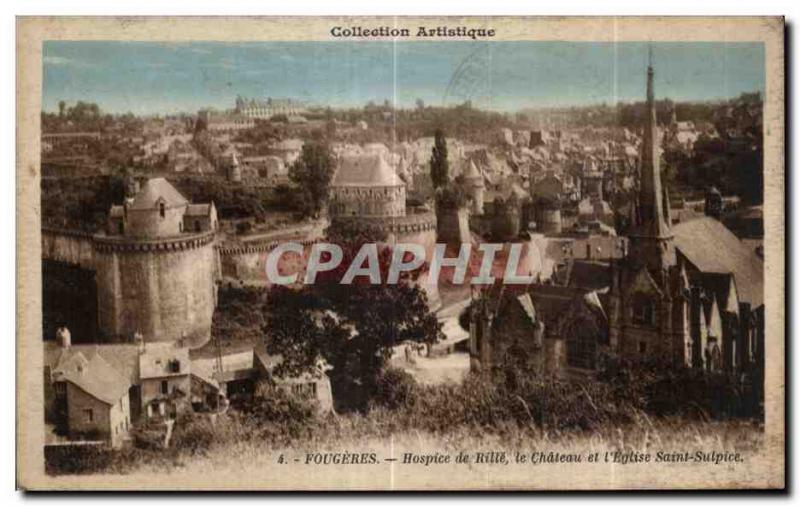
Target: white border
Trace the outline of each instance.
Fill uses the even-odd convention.
[[[0,303],[3,343],[1,359],[3,398],[5,407],[2,425],[5,455],[2,464],[4,498],[14,502],[26,500],[23,494],[13,492],[15,485],[15,414],[13,410],[15,393],[15,291],[14,244],[16,239],[15,222],[15,15],[266,15],[355,15],[385,15],[400,14],[433,15],[745,15],[786,15],[790,25],[800,20],[800,2],[763,0],[745,3],[672,0],[656,2],[630,1],[592,1],[563,0],[537,3],[528,2],[506,3],[466,0],[445,4],[423,0],[378,3],[373,1],[299,2],[295,1],[271,5],[266,3],[242,0],[190,0],[183,3],[158,0],[130,0],[66,2],[53,0],[31,1],[14,0],[2,4],[3,15],[0,22],[1,59],[4,78],[0,82],[4,114],[0,120],[0,158],[3,169],[0,173],[0,228],[6,247],[0,250],[0,281],[3,287]],[[406,497],[401,500],[416,503],[472,500],[462,496]],[[146,500],[154,505],[195,500],[195,497],[161,496],[144,496],[134,500]],[[729,501],[730,497],[705,496],[691,498],[683,496],[670,498],[681,503]],[[605,495],[600,497],[570,497],[566,502],[592,500],[616,501],[635,498],[617,495]],[[792,233],[796,232],[800,207],[796,198],[786,209],[791,213]],[[787,68],[791,69],[794,60],[791,41],[796,37],[792,30],[787,53]],[[68,499],[85,501],[86,497],[51,496],[40,500],[47,502]],[[336,501],[376,500],[376,497],[350,497],[336,496]],[[797,129],[791,128],[787,146],[796,146]],[[789,314],[800,315],[800,303],[795,296]],[[311,502],[321,498],[310,496],[294,496],[292,501]],[[285,501],[276,497],[246,496],[250,500]],[[798,102],[794,99],[786,121],[794,119]],[[791,365],[788,379],[794,392],[797,386]],[[797,83],[791,82],[787,97],[796,97]],[[798,446],[795,442],[790,460],[797,463]],[[790,403],[791,414],[789,420],[797,420],[797,409]],[[549,501],[553,498],[528,497],[522,500]],[[794,233],[788,251],[797,251]],[[96,496],[94,500],[120,500],[107,496]],[[796,190],[797,176],[791,179],[792,189]],[[796,287],[794,276],[788,287],[792,291]],[[793,166],[786,166],[786,174],[793,174]],[[752,497],[748,500],[760,500],[764,497]],[[792,441],[793,433],[786,436]]]

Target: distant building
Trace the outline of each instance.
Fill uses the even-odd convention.
[[[235,106],[235,112],[240,115],[250,118],[267,120],[279,115],[285,116],[289,118],[296,116],[300,116],[308,112],[305,106],[298,102],[289,98],[284,99],[268,98],[264,100],[245,98],[237,96]]]
[[[214,133],[226,133],[253,128],[255,125],[255,121],[252,117],[237,113],[213,111],[214,110],[201,110],[198,114],[198,118],[208,131]]]
[[[474,160],[469,160],[467,169],[464,175],[471,204],[470,211],[472,214],[479,215],[483,214],[485,185],[483,176],[479,169],[475,165]]]

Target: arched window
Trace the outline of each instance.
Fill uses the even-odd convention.
[[[159,209],[160,217],[163,218],[165,217],[165,206],[164,202],[160,202],[159,205]]]
[[[656,306],[655,302],[651,296],[640,293],[634,294],[631,306],[632,308],[632,315],[631,319],[634,324],[650,326],[656,326]]]

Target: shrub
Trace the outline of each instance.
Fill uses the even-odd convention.
[[[376,387],[375,394],[372,400],[373,405],[385,407],[389,409],[397,409],[406,406],[412,405],[417,399],[417,387],[416,380],[408,373],[402,370],[395,368],[388,368],[380,374],[376,382]]]
[[[289,394],[269,381],[262,381],[256,385],[252,403],[246,409],[247,418],[249,423],[259,430],[262,437],[276,439],[293,439],[301,435],[314,421],[316,413],[316,407],[313,401],[305,399]]]
[[[209,416],[198,415],[182,417],[176,421],[170,445],[178,452],[186,452],[191,455],[207,453],[210,448],[220,439],[217,433],[216,427]]]

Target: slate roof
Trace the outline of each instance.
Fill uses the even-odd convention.
[[[165,203],[166,207],[180,207],[188,204],[188,200],[184,197],[164,178],[153,178],[146,181],[140,190],[133,199],[129,209],[135,210],[154,209],[159,199],[163,199]]]
[[[53,376],[57,381],[61,380],[70,382],[91,396],[109,405],[114,405],[127,393],[131,383],[125,378],[111,365],[98,354],[94,354],[89,358],[79,351],[71,351],[62,355],[57,367],[53,370]]]
[[[567,286],[591,290],[601,290],[609,288],[612,283],[612,278],[610,264],[606,262],[579,260],[574,260],[569,271],[569,277],[565,281]]]
[[[676,247],[696,268],[702,272],[724,274],[733,273],[740,299],[750,304],[754,309],[763,304],[764,265],[755,252],[740,240],[720,222],[710,217],[704,217],[677,224],[672,229]]]
[[[139,382],[139,356],[137,346],[132,344],[74,344],[68,349],[63,348],[55,341],[44,341],[44,365],[56,369],[60,361],[68,359],[72,354],[80,353],[87,357],[91,357],[96,354],[102,358],[133,385]]]
[[[212,203],[206,203],[204,204],[189,204],[184,215],[189,216],[206,216],[210,215]]]
[[[331,184],[335,187],[371,187],[400,186],[404,184],[395,171],[379,154],[360,154],[342,156],[340,164]]]
[[[190,364],[189,351],[188,347],[178,347],[173,343],[165,342],[167,343],[147,343],[144,351],[139,358],[139,365],[140,375],[141,379],[157,378],[186,375],[190,370]],[[176,360],[179,362],[179,369],[174,372],[170,366],[170,362]]]

